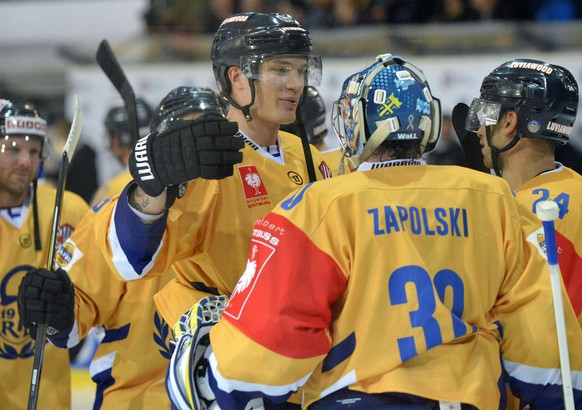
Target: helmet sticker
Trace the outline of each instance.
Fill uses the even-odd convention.
[[[536,133],[540,131],[541,127],[540,123],[538,121],[534,120],[533,120],[529,122],[527,126],[528,130],[532,133]]]
[[[543,72],[547,74],[551,74],[553,71],[553,69],[547,65],[537,63],[521,61],[515,61],[510,64],[509,68],[525,69],[529,69]]]

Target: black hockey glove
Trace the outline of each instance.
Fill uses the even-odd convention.
[[[129,160],[129,169],[132,176],[145,193],[151,196],[159,196],[167,186],[181,184],[200,177],[207,179],[221,179],[233,175],[233,165],[242,161],[242,155],[240,151],[244,145],[244,140],[236,135],[238,131],[238,123],[229,121],[218,113],[210,113],[191,121],[178,121],[159,133],[151,133],[137,141]]]
[[[74,287],[67,273],[63,269],[59,268],[55,271],[43,269],[32,269],[24,276],[19,287],[17,301],[18,310],[22,324],[29,329],[31,336],[35,340],[37,324],[42,323],[46,324],[48,336],[53,336],[60,332],[69,330],[74,322]]]
[[[465,155],[467,162],[469,168],[488,173],[491,171],[484,164],[483,160],[482,147],[476,133],[465,129],[466,118],[469,110],[469,106],[463,103],[458,103],[453,109],[451,117],[453,127],[458,138]]]

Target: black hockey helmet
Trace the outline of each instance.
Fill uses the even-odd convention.
[[[170,91],[160,102],[155,113],[152,117],[150,123],[150,131],[160,131],[164,129],[173,121],[189,113],[196,113],[217,112],[224,115],[227,110],[227,102],[210,88],[202,87],[180,86]]]
[[[104,124],[110,139],[118,139],[123,146],[133,146],[135,143],[132,128],[128,121],[128,117],[126,108],[122,100],[115,100],[112,104],[104,119]],[[139,132],[140,138],[149,133],[149,125],[153,112],[152,108],[142,98],[136,98],[136,107]]]
[[[47,158],[49,151],[49,145],[47,142],[47,122],[32,103],[27,103],[15,102],[7,100],[0,100],[0,135],[2,138],[2,144],[0,147],[3,151],[4,146],[11,135],[15,135],[34,136],[39,138],[42,143],[41,158]]]
[[[305,57],[308,66],[304,77],[305,85],[319,85],[321,81],[321,58],[312,54],[312,45],[308,30],[304,29],[291,15],[275,13],[268,14],[251,12],[246,12],[234,15],[224,20],[215,35],[211,49],[211,56],[213,69],[219,92],[228,99],[230,104],[242,110],[249,122],[251,118],[248,110],[254,102],[254,87],[253,82],[261,64],[265,58],[288,55]],[[228,68],[233,67],[240,67],[249,80],[251,87],[252,101],[245,107],[240,106],[230,98],[231,86],[227,74]]]
[[[486,118],[496,110],[486,104],[486,102],[499,103],[497,117],[502,110],[513,109],[518,113],[518,133],[523,137],[544,139],[553,141],[558,144],[562,145],[567,143],[576,117],[578,104],[578,85],[572,74],[563,67],[536,60],[526,59],[516,59],[505,63],[498,67],[484,78],[481,88],[481,98],[474,100],[467,119],[467,129],[473,129],[483,122],[479,117],[483,118],[487,121],[483,125],[491,125],[496,122],[497,118]]]
[[[306,135],[310,144],[317,144],[323,141],[328,132],[328,129],[326,123],[326,109],[324,100],[318,90],[312,86],[308,86],[305,91],[304,96],[304,102],[300,107]],[[282,125],[281,129],[299,136],[299,130],[296,122],[286,125]]]

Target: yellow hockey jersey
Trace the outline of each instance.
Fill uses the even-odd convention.
[[[361,164],[360,171],[309,185],[294,192],[255,224],[246,267],[218,324],[211,329],[210,383],[222,408],[236,408],[253,396],[265,396],[281,401],[303,384],[305,406],[343,388],[369,393],[399,392],[441,401],[469,403],[481,409],[497,409],[500,403],[501,357],[523,399],[543,408],[560,408],[561,396],[558,354],[550,285],[544,259],[537,253],[527,253],[516,203],[505,180],[461,167],[412,165],[399,167],[408,161],[393,161]],[[576,401],[582,404],[582,332],[570,307],[566,311]]]
[[[132,179],[132,177],[129,170],[125,170],[107,181],[97,191],[92,199],[91,204],[92,207],[100,204],[100,203],[116,194],[120,193],[125,187]]]
[[[56,345],[70,347],[86,336],[91,327],[98,327],[102,337],[90,365],[90,374],[97,387],[93,409],[169,409],[170,403],[164,385],[166,371],[173,347],[170,343],[172,331],[157,312],[153,297],[175,274],[172,269],[149,280],[126,282],[119,280],[115,273],[99,267],[94,251],[95,244],[91,227],[94,216],[80,223],[77,231],[65,244],[59,258],[60,265],[68,272],[75,286],[76,324],[67,340],[52,340]],[[131,179],[131,175],[127,172],[114,177],[107,185],[112,191],[102,191],[102,200],[92,208],[96,212],[113,197],[117,197],[119,193]]]
[[[540,251],[545,245],[543,228],[535,213],[537,203],[546,200],[552,200],[558,203],[560,210],[559,219],[555,221],[556,239],[558,250],[558,260],[562,276],[568,295],[581,326],[582,326],[582,230],[579,225],[582,218],[582,176],[571,169],[556,163],[556,169],[541,174],[533,178],[517,189],[515,194],[523,220],[524,228],[528,241],[536,246]]]
[[[161,383],[150,389],[129,382],[142,373],[145,379],[160,355],[168,358],[171,352],[168,343],[170,332],[165,322],[157,316],[151,319],[149,307],[144,307],[140,291],[145,294],[161,286],[167,278],[165,274],[176,260],[177,280],[169,283],[177,285],[161,297],[160,312],[165,317],[175,318],[167,323],[172,323],[198,299],[199,294],[217,293],[230,294],[243,270],[254,221],[268,212],[274,205],[297,187],[307,185],[308,177],[300,141],[297,137],[280,132],[280,158],[272,155],[249,139],[243,151],[243,162],[235,167],[234,176],[218,181],[198,179],[189,183],[183,197],[177,200],[165,217],[149,225],[143,224],[129,206],[126,191],[94,206],[95,213],[88,216],[62,252],[62,264],[71,276],[76,288],[76,325],[67,340],[51,340],[62,346],[72,346],[94,326],[105,325],[107,331],[104,341],[116,341],[105,346],[103,342],[91,367],[92,378],[99,383],[98,391],[107,400],[109,392],[124,384],[136,386],[116,403],[133,403],[144,406],[155,402],[152,395],[165,389]],[[313,147],[312,152],[318,178],[329,177],[330,171],[317,150]],[[123,345],[125,361],[116,364],[115,345]],[[148,319],[150,326],[130,326],[139,314]],[[160,352],[152,352],[152,337]],[[146,276],[149,280],[132,281]]]
[[[0,258],[0,316],[2,323],[0,335],[0,407],[7,409],[26,409],[29,395],[35,343],[20,322],[17,307],[17,296],[19,284],[27,271],[33,268],[46,267],[56,191],[51,185],[39,184],[37,188],[37,198],[39,225],[42,251],[35,251],[33,209],[30,194],[25,206],[0,210],[0,239],[2,256]],[[37,408],[42,409],[68,409],[71,404],[71,394],[69,352],[47,343],[45,347],[44,359]],[[88,206],[82,198],[65,190],[61,210],[61,217],[57,238],[59,245],[68,238],[88,210]]]
[[[301,141],[297,136],[280,131],[279,138],[280,153],[276,156],[256,144],[247,137],[243,152],[243,161],[235,166],[233,176],[220,180],[209,180],[199,179],[190,181],[183,197],[177,200],[168,212],[167,219],[162,219],[151,225],[144,225],[129,207],[125,191],[120,197],[113,215],[109,235],[113,262],[121,276],[127,280],[138,279],[150,271],[155,274],[166,271],[173,263],[177,274],[177,280],[172,282],[156,299],[160,311],[165,319],[172,324],[203,295],[214,294],[230,294],[244,268],[253,225],[257,218],[262,217],[289,193],[309,182]],[[317,149],[311,147],[317,179],[331,177],[329,168]]]

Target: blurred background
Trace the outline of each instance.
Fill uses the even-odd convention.
[[[180,85],[210,86],[216,90],[209,55],[213,34],[224,17],[240,11],[284,12],[292,15],[311,31],[316,53],[323,57],[323,83],[319,88],[329,108],[338,95],[344,78],[369,64],[377,54],[391,53],[411,60],[423,69],[436,96],[441,99],[446,117],[457,102],[469,103],[478,93],[482,78],[495,67],[508,60],[520,57],[537,58],[567,67],[582,82],[582,0],[189,0],[0,0],[0,91],[0,97],[34,101],[53,127],[50,133],[58,154],[72,114],[75,94],[79,97],[84,115],[82,142],[94,151],[97,185],[119,172],[119,166],[107,150],[103,119],[112,102],[120,97],[95,62],[95,54],[102,38],[109,41],[137,94],[154,106],[171,89]],[[338,145],[331,129],[325,141],[330,148]],[[581,133],[582,121],[578,121],[574,135]],[[443,135],[443,147],[449,136]],[[573,137],[573,146],[580,145]]]
[[[216,90],[209,55],[213,34],[223,18],[240,11],[278,12],[291,14],[311,31],[316,53],[323,57],[323,83],[319,88],[329,110],[347,76],[367,66],[377,54],[390,53],[409,59],[424,70],[435,96],[441,99],[445,120],[457,102],[468,103],[479,94],[481,79],[502,62],[521,57],[539,59],[565,66],[582,83],[582,0],[220,0],[0,0],[0,98],[34,102],[49,122],[49,134],[58,158],[72,116],[74,95],[79,97],[84,117],[82,140],[84,149],[82,166],[75,171],[80,177],[79,187],[89,199],[95,187],[120,171],[120,166],[108,150],[103,120],[110,106],[120,96],[94,61],[98,45],[104,38],[109,41],[138,96],[155,106],[168,91],[180,85],[208,86]],[[432,159],[436,163],[456,163],[460,152],[448,122]],[[578,119],[570,144],[565,147],[570,159],[568,165],[579,170],[582,165],[582,159],[577,148],[582,147],[582,119]],[[85,383],[87,374],[81,373],[76,380],[75,409],[89,408],[92,401],[92,385]],[[332,128],[325,140],[328,147],[338,146]]]

